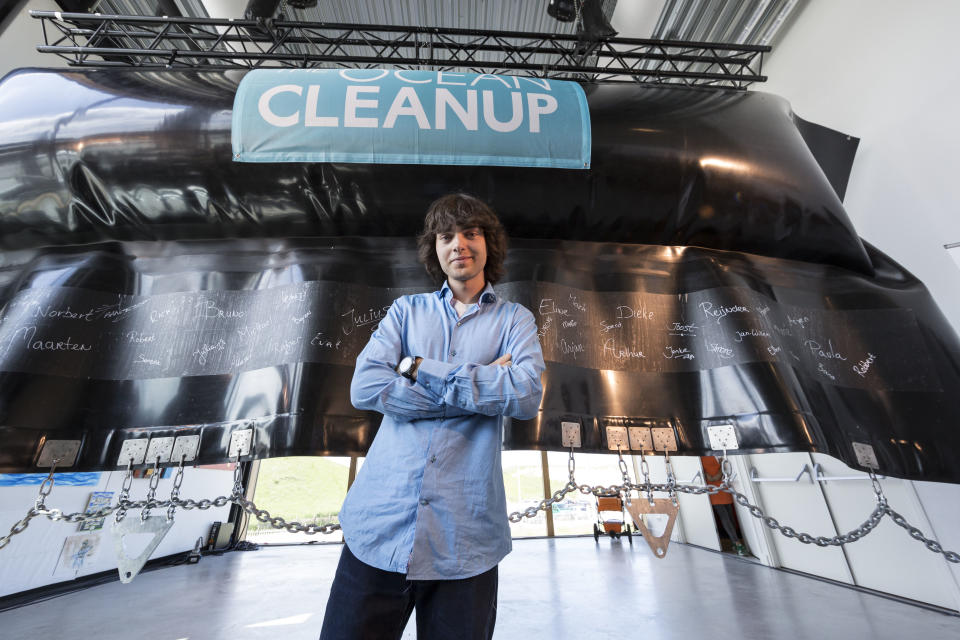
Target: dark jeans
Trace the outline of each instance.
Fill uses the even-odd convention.
[[[735,514],[733,504],[714,504],[713,509],[729,539],[735,544],[741,544],[741,539],[737,532],[737,527],[734,521]]]
[[[320,640],[399,640],[414,608],[416,608],[417,640],[488,640],[492,637],[495,624],[498,581],[497,566],[478,576],[457,580],[406,580],[406,574],[384,571],[367,565],[355,557],[345,543],[326,607]]]

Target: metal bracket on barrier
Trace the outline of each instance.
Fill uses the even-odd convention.
[[[852,442],[852,448],[858,463],[861,466],[873,469],[879,469],[879,464],[874,449],[871,445],[857,442]]]
[[[53,466],[55,459],[57,468],[74,466],[81,444],[81,440],[46,440],[43,444],[36,465],[38,467],[48,468]]]
[[[655,427],[651,428],[654,448],[657,451],[678,451],[676,436],[673,427]]]
[[[155,437],[150,439],[145,457],[145,462],[152,464],[159,462],[161,464],[170,462],[175,438],[171,436],[167,437]]]
[[[148,447],[149,438],[138,438],[136,439],[129,439],[122,442],[120,453],[118,457],[117,464],[117,468],[126,468],[132,465],[143,465]]]
[[[715,451],[723,451],[740,449],[734,426],[730,424],[723,424],[721,425],[708,426],[707,429],[711,449]]]
[[[654,449],[652,434],[649,427],[640,427],[628,426],[628,431],[629,447],[631,450],[644,451],[653,451]]]
[[[561,422],[561,440],[563,448],[579,448],[582,446],[581,439],[581,427],[580,423],[574,422]]]
[[[820,472],[820,465],[816,463],[813,470],[809,464],[804,464],[795,478],[760,478],[756,468],[751,468],[750,475],[751,481],[755,483],[782,482],[798,482],[806,474],[810,483],[813,484],[815,475],[819,476]]]
[[[136,518],[125,518],[118,522],[114,522],[111,527],[114,540],[114,548],[118,563],[119,578],[122,583],[130,583],[139,572],[175,522],[163,516],[151,516],[143,520]],[[132,557],[126,553],[125,540],[128,535],[139,535],[142,534],[153,534],[153,537],[139,555]]]
[[[615,451],[630,451],[630,446],[628,436],[627,427],[617,426],[607,426],[606,431],[607,449]]]
[[[679,510],[678,506],[671,500],[666,498],[658,498],[651,501],[641,497],[626,502],[626,507],[636,526],[641,532],[656,557],[661,559],[666,556],[672,532]],[[656,515],[667,515],[667,521],[663,533],[659,536],[653,536],[643,516]]]
[[[175,440],[170,458],[171,461],[178,463],[183,459],[184,462],[190,462],[195,460],[199,451],[200,439],[200,435],[190,435],[188,436],[177,436]]]
[[[253,435],[253,429],[249,428],[232,432],[228,450],[228,458],[233,459],[249,455],[251,450]]]

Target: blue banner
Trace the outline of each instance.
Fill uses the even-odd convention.
[[[352,162],[357,163],[479,165],[589,169],[591,138],[589,113],[584,91],[577,83],[532,77],[416,70],[352,69],[264,70],[248,72],[239,85],[233,107],[232,140],[234,160],[245,162]]]

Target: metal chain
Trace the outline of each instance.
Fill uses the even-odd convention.
[[[624,482],[624,486],[630,486],[632,483],[628,471],[628,467],[626,462],[623,457],[621,448],[618,445],[618,465]],[[622,498],[626,504],[631,504],[631,496],[630,491],[623,491]]]
[[[679,505],[676,490],[676,480],[675,475],[670,458],[669,452],[665,452],[665,466],[667,477],[667,483],[670,488],[669,496],[674,507],[679,507]]]
[[[947,561],[960,564],[960,554],[946,550],[936,541],[925,537],[922,531],[908,523],[904,517],[889,507],[881,486],[874,473],[869,472],[878,505],[864,523],[849,532],[832,537],[814,536],[783,525],[765,513],[729,484],[732,466],[725,455],[721,463],[724,474],[720,485],[676,484],[669,469],[667,484],[652,484],[649,479],[649,466],[641,453],[641,471],[644,476],[644,484],[631,483],[621,454],[619,462],[624,481],[622,485],[594,486],[576,484],[574,451],[571,447],[568,462],[568,482],[546,499],[522,511],[510,513],[508,518],[511,523],[518,523],[524,518],[533,518],[573,492],[597,496],[610,493],[629,495],[630,491],[645,492],[651,501],[654,490],[674,494],[678,492],[694,495],[712,495],[722,491],[730,494],[736,502],[771,529],[805,544],[814,544],[820,547],[840,546],[857,541],[873,531],[886,515],[932,552],[942,554]],[[53,487],[55,464],[42,484],[34,507],[0,539],[0,549],[6,547],[13,536],[23,532],[34,517],[44,516],[53,521],[62,521],[74,524],[105,517],[115,512],[119,522],[127,511],[133,509],[167,508],[168,519],[176,508],[204,510],[233,503],[261,522],[292,533],[329,534],[341,529],[340,525],[334,523],[305,525],[299,522],[288,522],[282,517],[274,516],[244,498],[240,464],[235,469],[232,495],[198,500],[178,498],[182,474],[182,459],[170,500],[160,501],[153,499],[134,501],[128,499],[132,470],[129,463],[118,503],[91,513],[80,512],[65,514],[60,510],[46,508],[44,502]]]
[[[105,517],[115,512],[119,513],[139,509],[167,508],[169,514],[171,509],[180,508],[186,510],[198,509],[205,510],[215,507],[223,507],[232,502],[262,522],[270,524],[273,528],[284,529],[292,533],[304,533],[311,535],[319,533],[330,534],[341,529],[340,525],[335,523],[305,525],[298,522],[288,522],[280,516],[273,516],[266,510],[257,508],[255,504],[236,492],[228,496],[220,496],[214,499],[204,499],[200,500],[173,498],[165,501],[149,500],[132,501],[127,499],[92,513],[79,512],[66,514],[57,509],[42,509],[32,508],[23,519],[14,525],[7,536],[0,538],[0,549],[6,546],[12,536],[23,532],[34,517],[44,516],[53,521],[62,521],[74,524]]]
[[[171,506],[167,508],[166,516],[167,522],[174,520],[174,515],[176,508],[176,502],[179,498],[179,491],[183,480],[184,472],[184,465],[186,458],[185,452],[181,457],[174,479],[170,498]]]
[[[568,481],[565,486],[553,493],[551,497],[540,501],[538,505],[529,507],[523,511],[514,512],[508,515],[509,522],[513,523],[517,523],[521,522],[523,518],[532,518],[536,517],[539,511],[545,511],[552,508],[552,505],[563,500],[566,495],[579,489],[575,481],[575,467],[574,450],[571,446],[568,461]]]
[[[649,488],[651,485],[649,471],[649,465],[646,459],[646,457],[643,451],[641,451],[641,461],[640,465],[641,471],[644,477],[644,483],[647,488],[647,498],[650,505],[653,506],[654,504],[653,492]]]
[[[140,517],[142,522],[144,522],[149,518],[151,509],[155,502],[155,497],[158,486],[161,473],[160,470],[160,457],[158,457],[154,463],[153,472],[149,480],[149,487],[146,499],[147,506],[142,509]]]
[[[7,535],[0,538],[0,550],[8,545],[12,537],[24,531],[28,526],[31,519],[48,511],[45,506],[45,499],[51,492],[55,481],[54,478],[55,469],[60,460],[54,459],[48,475],[43,481],[40,486],[34,507],[28,511],[25,517],[13,525]]]
[[[58,459],[54,459],[48,475],[42,482],[39,488],[38,495],[35,501],[35,508],[38,510],[45,510],[45,499],[51,492],[55,481],[54,476],[56,467],[60,460]]]
[[[132,466],[133,462],[132,458],[128,460],[128,464],[125,475],[122,482],[121,492],[118,498],[118,505],[116,512],[115,521],[118,523],[124,519],[127,509],[126,505],[129,501],[129,494],[132,484],[133,475]]]
[[[943,549],[939,543],[924,536],[923,532],[911,525],[899,514],[889,507],[879,482],[872,470],[869,474],[878,504],[865,522],[849,532],[832,537],[814,536],[783,525],[750,502],[748,497],[734,489],[729,483],[733,475],[731,463],[724,454],[721,464],[723,478],[720,485],[694,485],[671,482],[664,484],[654,484],[649,481],[649,468],[645,457],[641,451],[641,471],[644,476],[644,484],[633,484],[625,479],[624,485],[601,486],[577,485],[572,472],[566,486],[553,494],[551,499],[541,501],[539,506],[511,513],[508,520],[513,523],[520,522],[524,517],[531,518],[536,516],[538,511],[559,501],[576,488],[581,494],[598,496],[609,493],[627,494],[632,490],[646,493],[651,502],[654,491],[671,493],[676,491],[694,495],[712,495],[722,491],[731,495],[737,503],[746,508],[751,515],[762,521],[764,525],[786,537],[795,539],[804,544],[814,544],[820,547],[841,546],[859,540],[874,530],[887,515],[898,525],[907,530],[911,537],[924,543],[930,551],[942,554],[948,562],[960,563],[960,554]],[[574,469],[572,448],[568,468]]]

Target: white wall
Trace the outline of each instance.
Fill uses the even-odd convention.
[[[960,241],[960,216],[957,211],[956,155],[960,147],[960,131],[955,110],[960,97],[956,68],[955,31],[960,19],[960,4],[954,0],[926,0],[910,3],[893,0],[845,0],[841,2],[811,2],[806,5],[773,52],[764,60],[764,72],[770,80],[753,88],[786,97],[801,117],[861,138],[845,200],[846,209],[860,235],[907,268],[924,282],[956,330],[960,331],[960,274],[943,245]]]
[[[932,552],[885,516],[876,529],[863,538],[845,546],[820,548],[775,533],[758,543],[773,547],[770,564],[880,591],[954,610],[960,610],[960,565],[947,562],[943,555]],[[759,506],[781,524],[812,535],[830,537],[855,530],[864,522],[877,504],[870,483],[865,474],[823,454],[782,453],[736,456],[734,460],[756,470],[760,480],[751,480],[749,471],[742,473],[740,479],[753,484]],[[956,510],[960,500],[960,486],[954,484],[906,481],[886,477],[880,481],[890,507],[923,532],[926,537],[937,541],[947,550],[960,550],[960,516]],[[804,475],[796,481],[769,481],[773,479],[794,479],[805,464],[810,470],[820,465],[823,481],[814,481],[814,475]],[[742,523],[752,523],[752,518],[743,508],[737,508]],[[760,558],[764,549],[754,546],[750,549]]]
[[[801,117],[861,138],[845,200],[845,208],[859,234],[901,264],[923,281],[954,328],[960,333],[960,259],[954,261],[943,245],[960,242],[959,198],[955,173],[960,140],[956,106],[960,98],[960,86],[956,81],[955,27],[960,21],[960,3],[950,0],[926,0],[907,4],[896,0],[845,0],[841,2],[809,2],[763,65],[769,81],[754,88],[786,97]],[[960,520],[956,517],[960,496],[960,486],[934,483],[913,483],[919,500],[935,534],[947,549],[960,549]],[[955,580],[960,584],[960,566],[949,565]]]
[[[78,525],[51,521],[44,517],[33,518],[25,531],[12,537],[10,543],[0,551],[0,596],[7,595],[104,571],[116,569],[117,565],[110,525],[112,519],[110,515],[101,530],[89,533],[99,537],[98,545],[79,571],[58,569],[60,555],[67,537],[79,535]],[[229,506],[206,510],[178,510],[175,514],[175,522],[151,557],[156,558],[191,550],[199,537],[206,539],[212,522],[228,520]],[[114,491],[112,504],[118,499],[124,472],[103,472],[96,486],[55,486],[45,502],[47,508],[57,508],[66,513],[83,512],[92,491]],[[232,492],[233,471],[188,468],[185,471],[180,493],[182,499],[214,498]],[[0,529],[5,536],[12,525],[22,519],[34,504],[39,486],[0,486]],[[142,478],[133,480],[130,497],[133,501],[146,498],[149,481]],[[161,500],[168,499],[172,489],[173,475],[173,469],[159,483],[156,495]],[[146,541],[128,535],[128,555],[135,556],[144,548]],[[140,511],[130,511],[127,518],[139,519]],[[157,511],[153,515],[165,515],[165,511]]]
[[[43,37],[41,21],[30,17],[28,11],[32,9],[42,11],[57,11],[60,7],[52,0],[29,0],[0,36],[0,79],[11,70],[23,67],[66,67],[66,61],[52,54],[42,54],[36,51],[36,46],[43,43]]]

